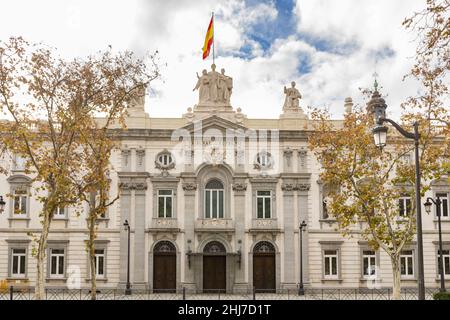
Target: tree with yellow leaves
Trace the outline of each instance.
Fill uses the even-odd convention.
[[[115,54],[110,50],[82,59],[65,60],[57,56],[54,49],[38,44],[31,44],[20,38],[11,38],[6,42],[0,42],[0,105],[8,121],[1,122],[0,141],[8,151],[25,159],[26,172],[30,174],[36,199],[42,204],[40,214],[42,229],[37,242],[37,274],[35,299],[44,299],[44,266],[48,235],[55,210],[61,207],[77,206],[80,202],[80,186],[74,182],[74,177],[82,177],[91,165],[86,163],[86,143],[90,140],[83,133],[96,129],[94,117],[108,116],[108,126],[113,120],[121,124],[133,91],[157,77],[158,71],[129,52]],[[86,185],[94,185],[105,179],[101,174],[97,176],[93,175]],[[96,156],[101,157],[109,158],[108,152]],[[102,130],[107,130],[105,125]]]
[[[382,97],[376,89],[366,110],[355,110],[345,115],[345,119],[341,123],[332,121],[328,112],[316,109],[312,114],[316,131],[310,138],[310,147],[322,166],[321,179],[323,183],[337,187],[331,188],[327,203],[330,213],[337,221],[340,231],[346,236],[356,229],[373,249],[383,249],[391,259],[393,278],[393,299],[400,299],[400,252],[415,237],[416,203],[411,201],[411,205],[400,212],[397,201],[402,195],[415,199],[415,172],[411,161],[404,161],[413,154],[414,144],[397,135],[389,139],[389,147],[378,149],[373,142],[372,130],[375,126],[372,105]],[[418,122],[420,137],[420,167],[423,180],[421,186],[421,196],[430,189],[432,181],[448,176],[450,139],[450,116],[448,108],[448,72],[450,65],[449,29],[450,23],[450,0],[427,0],[425,9],[404,21],[404,27],[416,31],[418,36],[418,45],[415,57],[416,62],[409,75],[420,81],[422,89],[418,96],[411,97],[403,104],[402,125],[407,128],[412,128],[413,123]]]
[[[382,249],[387,253],[391,261],[393,277],[393,299],[400,299],[400,255],[405,246],[411,242],[415,233],[415,202],[411,201],[410,206],[399,212],[399,197],[415,198],[415,173],[413,161],[408,161],[413,153],[414,145],[399,136],[390,139],[390,146],[381,150],[375,146],[372,132],[374,121],[369,102],[367,110],[359,110],[346,114],[343,122],[331,121],[328,112],[319,110],[314,111],[312,116],[315,121],[315,131],[309,141],[311,148],[322,167],[320,178],[324,185],[334,186],[328,195],[327,205],[329,214],[337,220],[339,232],[348,237],[353,232],[359,232],[362,238],[367,240],[370,246],[375,250]],[[421,193],[427,191],[432,180],[440,177],[444,172],[438,161],[445,147],[432,141],[437,136],[433,134],[426,134],[426,122],[421,122],[420,130],[422,134],[421,145],[421,170],[425,181],[422,185]],[[380,98],[379,93],[375,92],[372,99]]]

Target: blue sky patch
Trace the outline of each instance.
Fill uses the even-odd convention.
[[[271,21],[261,21],[255,24],[253,24],[246,30],[246,34],[249,39],[259,43],[264,52],[268,51],[275,40],[281,38],[286,38],[296,32],[296,18],[293,12],[294,5],[295,5],[293,0],[279,0],[274,2],[268,0],[264,1],[246,0],[247,9],[262,3],[271,4],[273,2],[275,6],[278,13],[277,18]]]

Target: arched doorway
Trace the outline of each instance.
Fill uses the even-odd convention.
[[[154,254],[153,261],[154,268],[153,273],[153,292],[176,292],[176,249],[173,243],[166,241],[159,241],[155,246],[153,256]]]
[[[226,250],[223,244],[217,241],[213,241],[208,243],[205,247],[203,251],[203,292],[226,292]]]
[[[263,241],[256,244],[253,251],[253,284],[256,291],[261,292],[276,292],[275,265],[275,247],[269,242]]]

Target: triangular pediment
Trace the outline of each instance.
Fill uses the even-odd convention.
[[[209,129],[217,129],[224,132],[228,129],[237,130],[242,130],[246,132],[247,128],[243,126],[224,118],[214,115],[209,117],[199,120],[193,122],[186,126],[182,128],[187,130],[191,133],[193,133],[201,128],[202,132],[204,132]]]

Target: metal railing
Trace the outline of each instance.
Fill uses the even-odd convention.
[[[227,293],[222,290],[210,290],[199,292],[184,287],[176,290],[160,290],[156,291],[144,289],[132,289],[131,295],[126,295],[124,289],[98,288],[96,300],[392,300],[392,288],[375,289],[357,288],[353,289],[311,288],[305,288],[305,295],[298,295],[297,289],[283,289],[272,292],[267,292],[270,290],[236,290],[232,293]],[[77,289],[49,288],[45,290],[45,300],[91,300],[91,293],[89,289]],[[5,290],[0,290],[0,300],[34,300],[34,287],[14,287],[12,286]],[[401,300],[417,300],[418,296],[418,292],[417,288],[401,288]],[[439,292],[439,288],[428,288],[426,291],[426,300],[433,300],[433,294]]]

